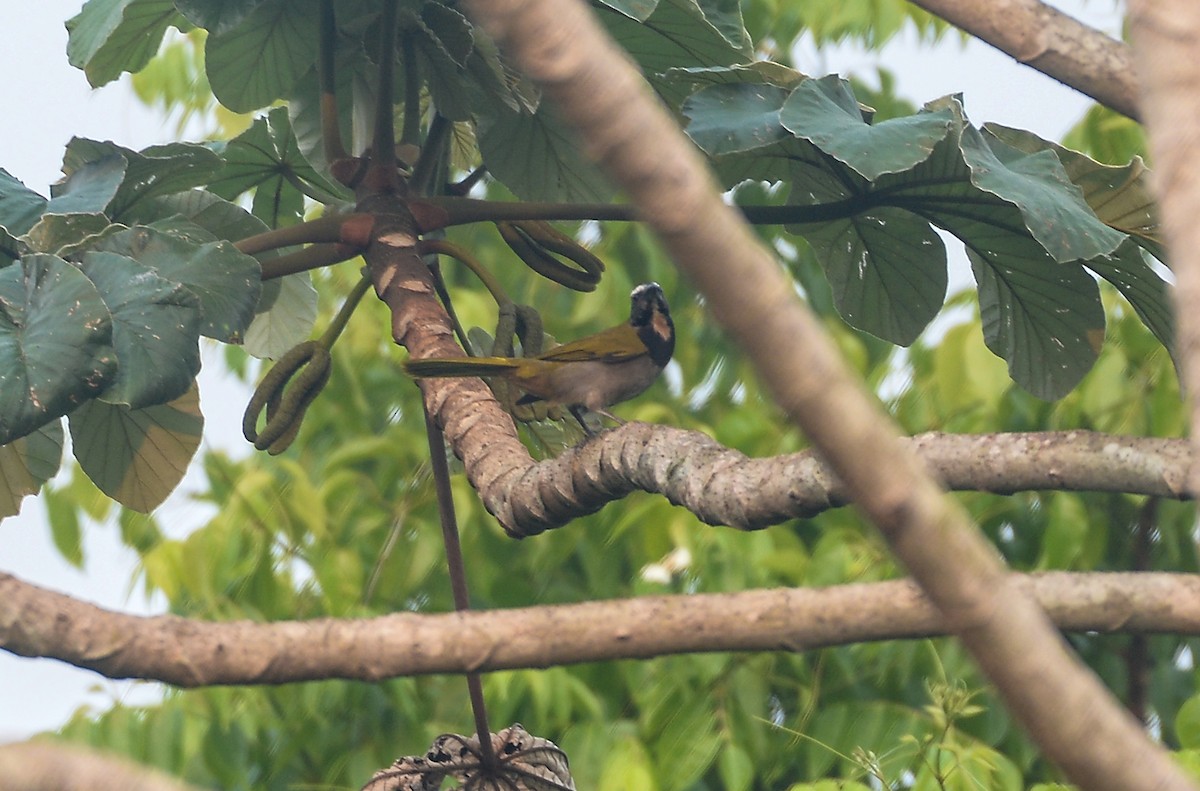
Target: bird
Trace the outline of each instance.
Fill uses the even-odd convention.
[[[630,399],[647,390],[671,359],[675,345],[675,329],[663,290],[657,282],[639,284],[630,294],[631,307],[629,321],[597,333],[556,347],[532,357],[473,357],[409,359],[403,367],[413,378],[496,377],[512,383],[525,392],[518,405],[543,401],[567,407],[589,434],[593,433],[583,420],[584,410],[590,410],[621,423],[620,419],[608,412],[607,407]]]

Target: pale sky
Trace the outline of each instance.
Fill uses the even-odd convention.
[[[64,21],[78,11],[81,0],[41,0],[33,5],[7,0],[0,2],[0,27],[7,35],[0,53],[0,106],[5,110],[0,129],[0,166],[43,195],[58,177],[63,149],[73,135],[108,140],[135,149],[173,139],[174,126],[139,104],[124,80],[93,93],[82,73],[66,64]],[[975,124],[994,121],[1057,139],[1080,117],[1089,103],[1074,92],[975,41],[964,51],[953,37],[934,52],[916,50],[910,41],[897,41],[881,54],[859,53],[847,48],[824,53],[824,60],[797,64],[807,73],[856,71],[868,77],[879,62],[896,72],[901,94],[919,103],[950,93],[963,92],[967,113]],[[164,602],[147,602],[131,582],[137,567],[136,554],[120,545],[114,526],[101,526],[86,535],[87,570],[84,574],[65,563],[52,546],[44,512],[35,498],[26,498],[21,515],[0,522],[0,571],[113,609],[139,613],[163,611]],[[155,685],[118,684],[52,660],[25,659],[0,651],[0,743],[59,726],[81,704],[104,708],[112,699],[153,700]],[[204,352],[205,369],[201,376],[206,445],[242,454],[248,450],[240,435],[240,409],[249,396],[244,388],[221,375],[218,349],[210,345]],[[1053,4],[1111,33],[1119,29],[1120,17],[1112,0],[1070,0]],[[172,527],[182,529],[202,523],[206,511],[178,493],[164,507]]]

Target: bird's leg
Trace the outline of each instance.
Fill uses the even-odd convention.
[[[575,418],[585,433],[588,437],[595,436],[596,432],[589,427],[585,419],[587,409],[581,405],[571,405],[567,408]]]

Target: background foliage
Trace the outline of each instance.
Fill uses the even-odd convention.
[[[1025,788],[1056,781],[951,640],[923,640],[862,645],[798,654],[692,656],[491,674],[484,680],[494,726],[518,720],[566,749],[578,787],[642,789]],[[358,277],[354,262],[285,284],[265,303],[255,292],[253,263],[221,247],[216,229],[254,231],[300,220],[313,197],[342,198],[313,166],[312,112],[299,95],[313,76],[294,53],[312,47],[311,3],[92,0],[76,20],[70,55],[96,85],[139,67],[139,95],[182,114],[214,111],[204,83],[176,83],[181,64],[205,74],[220,102],[237,114],[297,92],[296,100],[250,121],[232,114],[216,115],[217,145],[136,153],[112,147],[83,162],[45,206],[12,184],[0,212],[25,211],[30,220],[60,202],[42,237],[8,224],[8,248],[43,277],[86,291],[61,253],[89,238],[83,273],[94,255],[143,272],[157,243],[179,258],[209,254],[245,280],[240,302],[201,309],[225,289],[177,288],[163,275],[152,310],[185,313],[196,327],[177,350],[186,370],[199,334],[228,339],[230,326],[244,327],[247,347],[269,357],[313,323],[325,327]],[[280,458],[205,456],[205,493],[219,514],[186,537],[171,537],[154,518],[114,509],[81,474],[46,492],[57,542],[66,557],[81,563],[80,524],[114,515],[141,558],[144,589],[165,594],[173,613],[200,618],[272,620],[451,609],[416,391],[399,370],[384,306],[368,300],[340,339],[330,386],[309,410],[298,444]],[[938,308],[905,327],[906,350],[880,340],[888,328],[856,321],[844,288],[807,242],[777,226],[761,228],[850,359],[909,433],[1086,428],[1130,434],[1181,435],[1184,421],[1173,365],[1151,312],[1102,281],[1082,335],[1093,340],[1072,381],[1032,390],[1061,399],[1045,402],[1009,379],[986,294],[955,294],[935,330],[924,329]],[[519,544],[506,538],[459,476],[455,492],[475,607],[508,607],[635,595],[871,581],[899,575],[881,542],[850,508],[748,534],[708,527],[658,498],[636,495],[567,527]],[[282,687],[169,692],[159,706],[80,712],[60,735],[122,752],[201,784],[226,788],[358,787],[375,770],[470,721],[462,679],[437,677],[368,684],[329,682]],[[750,455],[765,456],[804,447],[645,231],[631,224],[575,227],[610,268],[594,294],[581,298],[516,268],[493,228],[473,225],[449,232],[496,272],[516,301],[538,305],[553,336],[569,339],[607,326],[634,283],[657,279],[666,289],[680,334],[675,364],[645,397],[620,408],[622,416],[698,429]],[[941,29],[899,0],[796,3],[750,0],[743,5],[747,39],[705,4],[666,0],[656,5],[610,2],[605,16],[668,98],[689,96],[680,68],[721,75],[682,110],[695,123],[702,100],[750,85],[785,104],[796,96],[784,71],[750,75],[722,70],[756,51],[788,66],[790,43],[803,31],[824,43],[850,37],[877,47],[908,23],[932,39]],[[959,495],[1015,569],[1196,570],[1192,507],[1123,495]],[[450,34],[462,28],[452,7],[414,4],[410,23],[424,70],[454,68],[462,80],[429,85],[442,112],[469,111],[463,84],[504,85],[508,95],[474,131],[497,182],[486,183],[487,196],[593,199],[608,195],[602,180],[566,151],[553,117],[478,44],[471,49]],[[1071,638],[1080,655],[1192,766],[1200,765],[1200,698],[1194,698],[1193,639],[1086,636]],[[88,401],[89,408],[143,412],[141,398],[165,413],[142,430],[199,436],[191,377],[161,382],[121,381],[117,393],[158,393]],[[1096,110],[1068,138],[1101,162],[1126,163],[1142,144],[1138,132]],[[178,161],[179,189],[205,183],[215,197],[180,198],[173,189],[130,189],[128,175],[148,157]],[[445,267],[464,324],[494,327],[494,310],[468,273]],[[43,481],[54,473],[63,439],[55,421],[19,441]],[[122,354],[117,332],[154,324],[149,306],[103,340],[77,344],[99,372]],[[88,470],[88,415],[71,411],[72,440],[87,476],[110,494],[130,479],[123,464],[108,488],[104,471]],[[239,80],[247,50],[282,63],[283,82]],[[788,190],[752,182],[734,189],[739,202],[785,205]],[[755,170],[745,150],[718,152],[698,139],[711,154],[744,155],[721,166],[731,185]],[[151,59],[168,25],[207,27]],[[858,98],[880,109],[879,122],[906,104],[884,89]],[[827,80],[809,87],[855,111],[844,84]],[[231,368],[252,379],[259,365],[229,345]],[[356,12],[368,20],[368,2],[339,4],[352,30]],[[951,105],[942,107],[943,126],[969,130]],[[801,138],[773,128],[774,145],[798,146]],[[26,235],[50,240],[32,254],[16,242]],[[124,221],[154,228],[136,245]],[[694,37],[687,48],[667,46],[679,29]],[[267,47],[257,35],[280,28],[283,38]],[[162,373],[165,367],[138,363],[135,371]],[[513,138],[538,142],[513,152]],[[228,201],[252,190],[242,209]]]

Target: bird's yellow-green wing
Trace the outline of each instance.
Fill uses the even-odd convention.
[[[595,334],[554,348],[540,354],[536,358],[549,362],[565,362],[598,361],[618,362],[635,358],[647,354],[647,349],[634,328],[628,325],[619,325]]]

